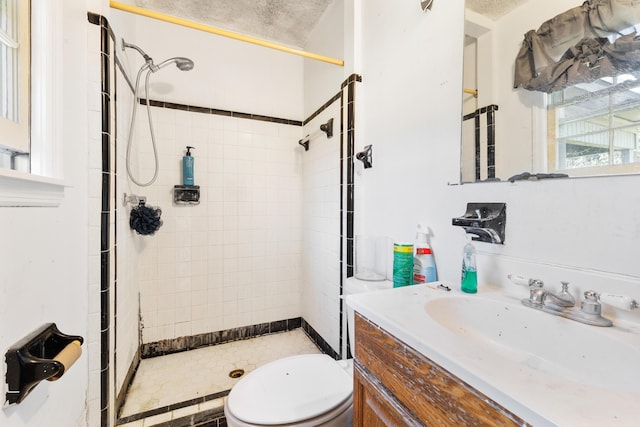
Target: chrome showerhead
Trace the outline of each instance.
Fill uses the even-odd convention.
[[[175,63],[176,67],[182,71],[189,71],[194,68],[194,63],[191,59],[183,57],[175,57],[166,60],[157,65],[154,64],[150,67],[153,72],[155,72],[164,67],[173,63]]]

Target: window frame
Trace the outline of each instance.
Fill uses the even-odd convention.
[[[62,110],[61,106],[62,78],[60,67],[62,59],[55,59],[62,51],[62,27],[61,4],[46,0],[31,0],[30,16],[31,22],[31,62],[30,83],[31,87],[30,130],[30,172],[22,172],[9,169],[0,169],[0,207],[18,207],[59,206],[64,196],[65,181],[63,180],[62,157],[63,153],[62,134]]]
[[[29,153],[30,149],[30,61],[31,53],[30,30],[30,1],[7,0],[8,20],[12,23],[8,26],[18,27],[15,34],[3,34],[7,37],[0,37],[0,43],[5,51],[7,62],[10,62],[5,70],[8,82],[5,88],[5,92],[9,98],[7,104],[7,117],[0,116],[0,146],[19,154]],[[23,162],[28,167],[28,162]]]

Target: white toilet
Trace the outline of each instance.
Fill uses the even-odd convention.
[[[336,427],[351,426],[353,413],[353,359],[337,361],[323,353],[286,357],[261,366],[241,379],[232,389],[225,402],[224,411],[228,425],[232,427],[282,426],[313,427],[311,426]],[[344,286],[344,295],[375,291],[392,288],[392,281],[365,281],[354,278],[348,278]],[[347,321],[352,354],[354,351],[354,311],[347,307],[348,316]]]

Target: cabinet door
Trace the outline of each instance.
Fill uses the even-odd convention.
[[[354,366],[354,427],[379,427],[412,426],[422,426],[423,424],[418,421],[369,373],[360,365],[356,362]]]
[[[529,425],[524,421],[412,348],[360,315],[356,313],[355,356],[356,360],[367,374],[372,378],[398,402],[416,419],[429,426],[488,426],[513,427]]]

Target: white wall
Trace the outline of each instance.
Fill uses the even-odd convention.
[[[172,65],[154,74],[150,79],[151,98],[171,102],[298,120],[303,120],[303,61],[302,57],[147,18],[135,16],[135,33],[125,41],[139,45],[157,64],[171,57],[181,56],[191,58],[195,64],[192,71],[182,72]],[[134,77],[142,63],[141,56],[132,49],[127,49],[125,53],[131,65],[131,73]],[[112,10],[113,28],[119,39],[121,31],[118,24],[124,12]]]
[[[348,75],[345,67],[310,59],[304,59],[304,115],[305,119],[328,101],[331,97],[339,92],[341,84]],[[345,59],[344,38],[345,27],[344,10],[344,0],[333,0],[309,35],[309,39],[305,47],[306,51],[337,59]]]
[[[61,42],[54,55],[61,80],[59,89],[62,96],[54,101],[62,113],[62,137],[63,141],[62,170],[67,187],[61,206],[53,208],[3,208],[0,212],[0,232],[2,239],[0,246],[0,257],[3,261],[0,274],[0,346],[3,355],[8,347],[36,328],[47,322],[55,322],[62,332],[81,335],[86,338],[81,359],[57,382],[43,382],[34,389],[24,402],[0,410],[0,425],[10,427],[44,425],[55,425],[77,426],[86,425],[86,399],[91,398],[88,387],[88,359],[94,356],[88,334],[88,272],[87,257],[88,245],[87,188],[88,176],[87,55],[88,25],[86,13],[88,9],[100,9],[100,1],[73,2],[59,2]],[[4,381],[6,366],[1,363],[0,376]],[[2,389],[4,401],[5,385]]]
[[[462,229],[451,226],[451,218],[462,215],[467,202],[507,202],[506,244],[502,246],[479,243],[480,293],[487,284],[507,286],[506,273],[513,272],[538,277],[554,285],[561,279],[571,281],[575,295],[591,287],[599,291],[625,291],[638,298],[640,270],[634,254],[640,228],[637,187],[640,180],[639,176],[589,178],[559,181],[462,185],[448,185],[458,181],[463,41],[462,35],[463,2],[438,2],[430,13],[422,14],[417,4],[408,1],[393,5],[381,0],[372,0],[363,4],[363,85],[366,89],[364,120],[368,143],[374,143],[375,166],[364,173],[365,197],[365,224],[370,233],[387,234],[401,240],[413,240],[415,224],[422,220],[435,231],[432,241],[440,278],[459,283],[461,252],[465,240]],[[398,34],[391,42],[384,34]]]

